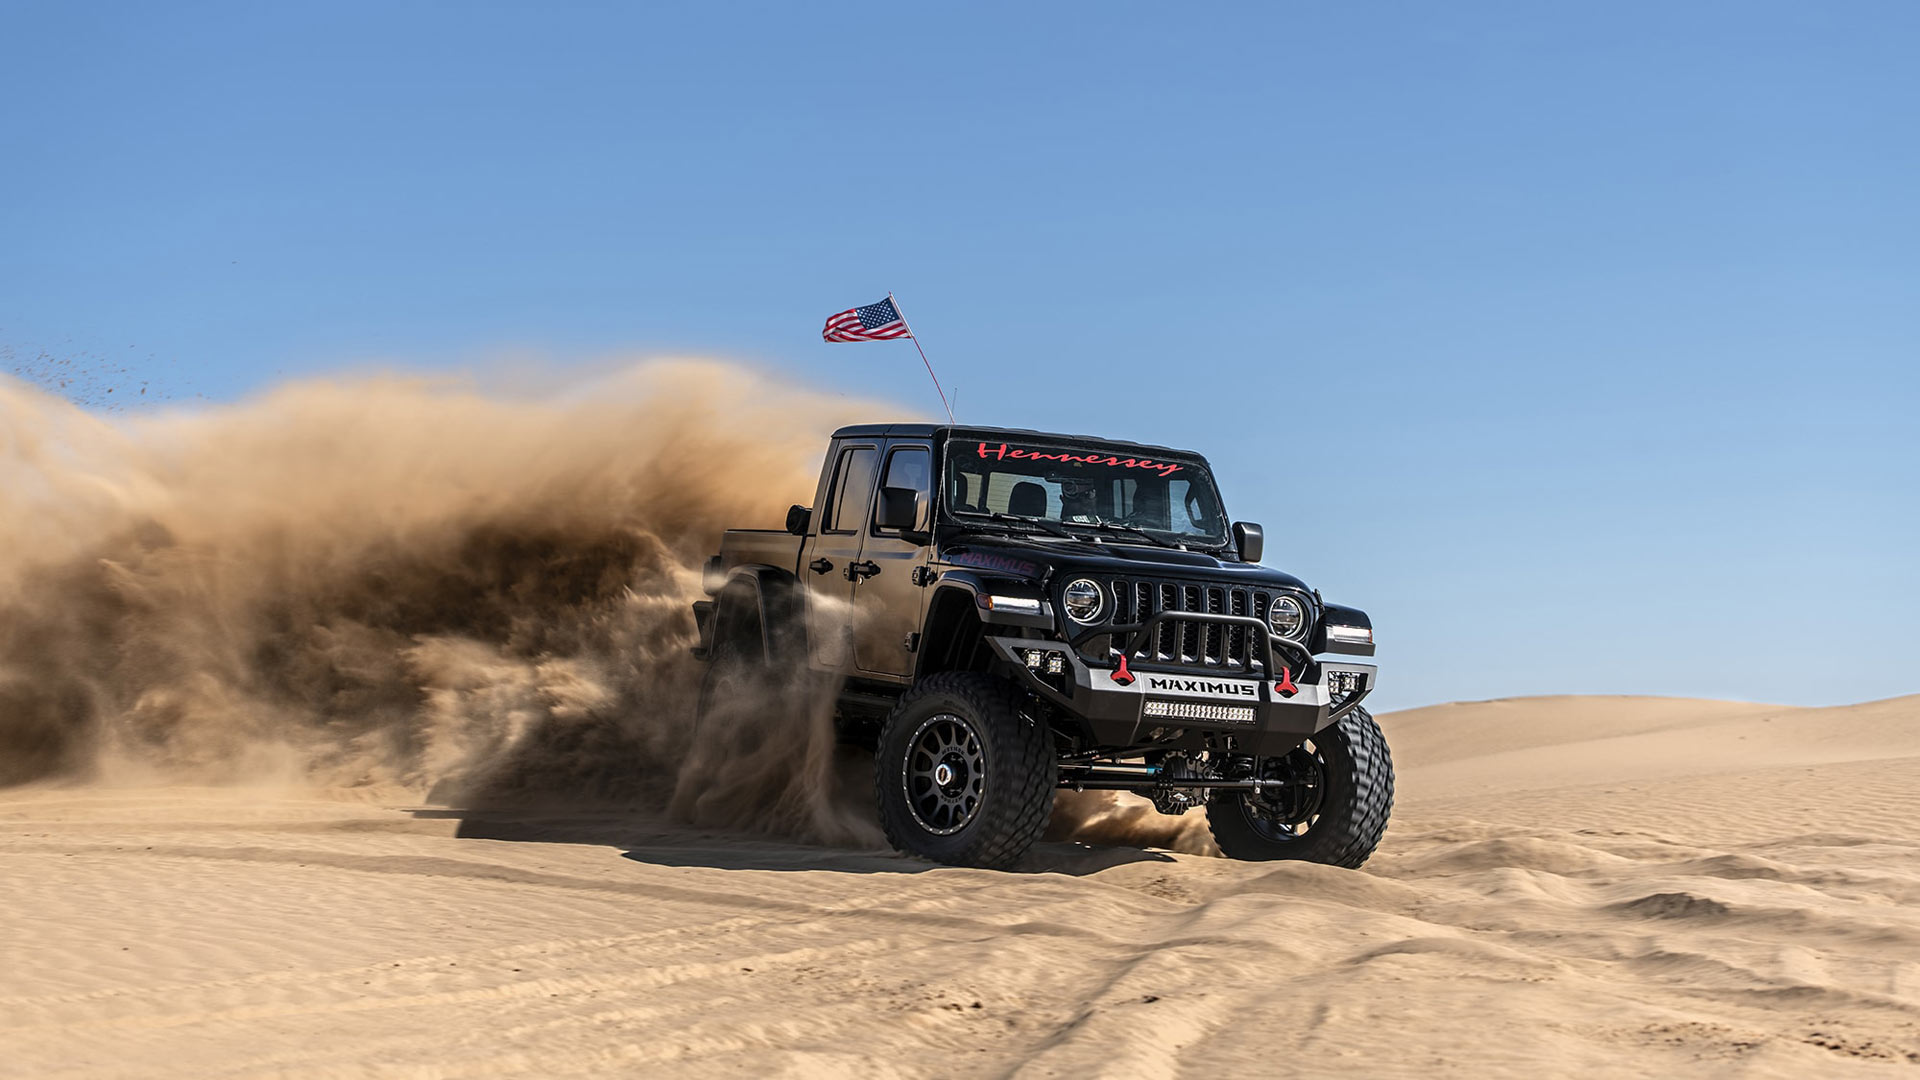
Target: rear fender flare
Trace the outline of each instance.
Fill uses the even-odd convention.
[[[782,664],[805,659],[807,652],[804,600],[800,583],[792,574],[772,567],[750,566],[735,568],[727,577],[716,597],[716,610],[713,622],[716,647],[722,634],[736,632],[739,626],[757,624],[760,650],[768,663]]]

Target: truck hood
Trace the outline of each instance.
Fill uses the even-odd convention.
[[[1048,538],[1030,540],[1024,537],[966,533],[942,544],[938,561],[953,566],[984,570],[1000,575],[1037,581],[1051,573],[1082,572],[1121,576],[1139,576],[1199,580],[1251,586],[1285,587],[1306,591],[1304,583],[1292,575],[1258,564],[1249,564],[1203,551],[1183,551],[1146,544],[1106,543]]]

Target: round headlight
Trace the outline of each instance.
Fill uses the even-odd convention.
[[[1307,621],[1304,609],[1299,601],[1290,596],[1280,596],[1274,598],[1268,612],[1269,623],[1275,633],[1290,640],[1298,640],[1304,635]]]
[[[1070,582],[1063,591],[1063,605],[1068,615],[1073,621],[1084,624],[1094,623],[1104,612],[1104,592],[1098,584],[1091,579],[1081,578]]]

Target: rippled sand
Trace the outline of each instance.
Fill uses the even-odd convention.
[[[1362,872],[1049,843],[1023,875],[935,868],[880,852],[798,846],[691,830],[612,812],[536,813],[415,807],[370,793],[323,795],[227,789],[14,788],[0,802],[0,1076],[957,1076],[1770,1076],[1899,1075],[1920,1062],[1920,697],[1820,710],[1625,697],[1523,699],[1436,707],[1383,717],[1400,769],[1400,805],[1382,851]]]

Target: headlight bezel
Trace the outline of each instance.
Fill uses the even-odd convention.
[[[1092,578],[1080,577],[1069,582],[1061,591],[1061,608],[1069,620],[1079,625],[1094,625],[1100,621],[1107,611],[1107,597],[1105,588]],[[1090,613],[1083,617],[1075,612],[1074,592],[1080,588],[1082,601],[1086,599],[1086,589],[1090,589],[1093,603]]]
[[[1274,635],[1296,643],[1303,642],[1312,629],[1312,611],[1309,605],[1297,597],[1286,593],[1273,595],[1269,601],[1266,618],[1269,629]],[[1282,629],[1276,617],[1283,607],[1291,609],[1297,622],[1295,629],[1291,632]]]

